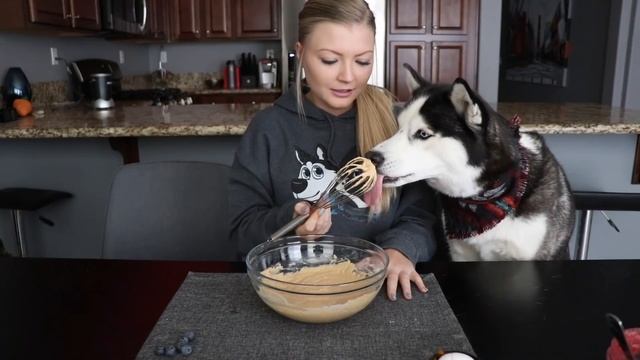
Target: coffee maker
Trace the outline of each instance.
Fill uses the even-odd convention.
[[[121,90],[121,80],[122,76],[118,64],[112,61],[103,59],[85,59],[72,62],[68,65],[68,71],[70,75],[71,86],[73,94],[73,99],[77,101],[84,100],[95,109],[105,109],[112,108],[115,104],[113,99]]]
[[[267,52],[267,57],[261,60],[259,66],[259,78],[261,87],[267,89],[271,89],[277,87],[278,73],[278,63],[276,59],[274,59],[274,53],[272,49],[268,49]]]

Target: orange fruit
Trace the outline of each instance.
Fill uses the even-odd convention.
[[[30,101],[26,99],[17,99],[13,101],[13,106],[19,116],[23,117],[28,115],[31,114],[32,110],[33,110],[31,101]]]

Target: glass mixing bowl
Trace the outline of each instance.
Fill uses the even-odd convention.
[[[374,299],[381,287],[385,278],[389,259],[382,248],[366,240],[350,237],[322,235],[312,236],[293,236],[265,242],[253,248],[246,257],[247,271],[254,289],[262,300],[274,310],[284,316],[301,322],[318,323],[326,323],[345,319],[361,311]]]

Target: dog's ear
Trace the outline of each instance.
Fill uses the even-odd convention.
[[[318,144],[316,150],[316,154],[319,160],[326,160],[326,158],[325,156],[327,151],[326,150],[321,144]]]
[[[412,92],[418,88],[424,86],[428,86],[429,84],[415,69],[408,64],[404,62],[403,67],[405,68],[406,82],[410,91]]]
[[[459,78],[454,81],[450,95],[450,100],[458,114],[464,116],[465,120],[469,127],[474,128],[480,128],[482,124],[482,113],[479,106],[475,100],[475,94],[464,79]]]

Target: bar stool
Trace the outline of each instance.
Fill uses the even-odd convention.
[[[591,227],[592,223],[593,211],[640,211],[640,193],[595,192],[575,191],[573,192],[576,210],[580,211],[579,228],[579,232],[577,240],[576,253],[575,259],[579,260],[585,260],[587,259]]]
[[[23,258],[27,255],[22,226],[22,211],[35,211],[45,206],[62,199],[72,197],[71,193],[53,190],[28,188],[6,188],[0,190],[0,208],[11,210],[13,219],[15,233],[18,245],[18,255]],[[54,225],[50,220],[40,217],[41,220],[50,225]]]

